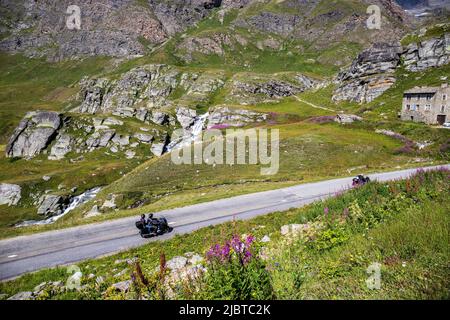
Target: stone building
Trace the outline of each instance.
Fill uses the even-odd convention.
[[[401,115],[401,120],[408,121],[423,122],[427,124],[441,124],[450,121],[450,88],[448,84],[444,84],[440,87],[416,87],[404,92]]]

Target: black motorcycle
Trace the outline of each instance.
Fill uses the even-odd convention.
[[[158,219],[154,218],[151,223],[144,223],[141,221],[137,221],[135,224],[138,229],[139,229],[139,233],[142,238],[149,238],[159,236],[172,231],[173,229],[174,228],[170,227],[166,219],[164,218],[160,218]]]
[[[370,178],[369,177],[365,177],[362,175],[358,175],[357,177],[353,178],[352,185],[353,187],[362,186],[370,182]]]

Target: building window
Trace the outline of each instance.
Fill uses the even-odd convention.
[[[439,112],[444,113],[445,111],[445,106],[441,106],[441,111]]]
[[[431,109],[431,105],[427,104],[426,106],[425,104],[425,111],[430,111]]]
[[[426,98],[427,101],[429,101],[433,98],[432,97],[431,95],[427,95]]]
[[[411,106],[409,105],[410,104],[406,105],[406,110],[410,111],[411,110]]]
[[[447,95],[445,94],[443,94],[442,99],[442,100],[446,101],[444,100],[447,100]]]
[[[406,95],[407,100],[410,101],[411,99],[411,95],[407,94],[409,95]]]

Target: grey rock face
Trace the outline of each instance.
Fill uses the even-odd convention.
[[[253,27],[260,31],[271,33],[280,34],[278,35],[286,36],[293,32],[296,28],[302,22],[302,18],[300,16],[280,13],[266,12],[262,12],[245,20],[241,20],[241,19],[236,22],[236,25],[243,27]]]
[[[163,65],[147,65],[133,69],[126,73],[119,80],[95,79],[83,79],[80,84],[82,89],[80,94],[83,101],[78,110],[82,113],[91,113],[91,114],[111,112],[115,115],[121,117],[135,117],[140,120],[145,122],[151,120],[150,111],[151,109],[160,107],[166,104],[166,99],[178,84],[177,76],[179,72],[171,67]],[[147,108],[141,106],[147,100]],[[159,117],[155,120],[162,121]]]
[[[13,17],[11,23],[7,24],[10,36],[0,42],[0,49],[12,52],[22,52],[29,57],[39,57],[46,56],[52,60],[59,60],[76,56],[92,56],[103,55],[117,57],[129,57],[145,53],[144,47],[139,40],[143,38],[153,46],[167,40],[167,33],[160,21],[154,16],[152,3],[147,8],[131,0],[108,0],[94,1],[82,0],[75,3],[80,7],[82,15],[81,30],[69,30],[66,26],[65,12],[70,3],[66,1],[57,1],[43,0],[38,3],[30,0],[4,0],[1,5],[6,17]],[[27,28],[20,28],[23,24]]]
[[[210,10],[220,6],[220,1],[214,0],[191,0],[187,1],[183,0],[177,0],[168,2],[157,0],[150,0],[149,2],[152,7],[157,18],[163,24],[164,28],[169,35],[173,35],[178,32],[182,31],[191,26],[208,15]]]
[[[285,97],[290,96],[303,91],[303,89],[292,85],[288,83],[280,81],[271,80],[267,82],[260,84],[252,84],[237,82],[235,84],[237,88],[248,93],[255,94],[263,94],[269,97]]]
[[[413,43],[408,46],[403,56],[406,69],[415,72],[424,70],[433,67],[438,67],[449,63],[450,59],[450,33],[448,33],[439,38],[435,38],[424,41],[417,44]]]
[[[176,110],[176,117],[178,121],[181,125],[183,129],[186,129],[191,127],[194,123],[197,116],[197,114],[195,110],[189,108],[183,107],[178,107]]]
[[[177,53],[177,56],[181,58],[186,62],[190,62],[194,60],[192,55],[197,52],[206,55],[216,55],[223,56],[224,54],[223,43],[219,40],[214,39],[209,37],[202,38],[194,37],[189,37],[184,40],[178,47],[178,51],[186,51],[186,54]]]
[[[340,85],[334,93],[333,98],[334,101],[348,100],[360,103],[372,101],[392,86],[395,82],[394,72],[399,65],[402,51],[402,47],[397,43],[390,44],[388,43],[379,43],[364,51],[356,58],[349,69],[339,74],[336,80],[340,82]]]
[[[6,153],[7,157],[22,157],[31,158],[39,154],[54,138],[61,124],[61,120],[59,114],[55,112],[43,111],[38,111],[34,112],[29,112],[17,127],[12,135],[6,148]]]
[[[268,115],[260,113],[247,110],[239,109],[233,109],[228,107],[222,106],[217,106],[209,109],[209,115],[207,120],[207,124],[208,128],[214,128],[220,125],[223,125],[233,127],[237,127],[242,126],[246,124],[265,121]]]
[[[221,7],[225,9],[240,8],[242,8],[246,6],[252,2],[254,0],[222,0]]]
[[[144,143],[150,143],[154,140],[154,136],[152,135],[145,134],[141,133],[138,133],[133,136],[141,142]]]
[[[378,43],[359,54],[349,69],[339,74],[337,79],[340,81],[344,81],[384,73],[393,73],[399,64],[402,51],[402,46],[398,43]]]
[[[58,137],[56,142],[53,146],[50,151],[50,154],[48,158],[50,160],[60,160],[64,158],[66,154],[70,152],[72,150],[72,146],[71,145],[73,141],[70,135],[66,134],[63,134]]]
[[[127,135],[116,135],[112,138],[112,142],[116,144],[121,146],[125,146],[129,145],[130,141],[130,137]]]
[[[169,119],[169,115],[166,114],[166,113],[159,111],[153,111],[151,117],[151,121],[156,124],[161,125],[163,125],[167,123]]]
[[[366,102],[370,102],[382,94],[394,84],[396,80],[394,76],[385,76],[381,75],[381,76],[370,77],[352,80],[353,81],[344,82],[340,87],[335,90],[333,97],[333,101],[340,101],[344,100],[356,102],[361,103]]]
[[[80,107],[80,112],[85,113],[95,114],[99,109],[103,101],[103,97],[107,89],[108,81],[105,79],[83,79],[80,84],[84,91],[83,103]]]
[[[104,130],[100,131],[97,131],[86,140],[85,144],[88,149],[89,150],[93,150],[97,148],[104,147],[106,147],[115,134],[115,130]]]
[[[37,213],[40,215],[49,216],[58,215],[62,213],[64,209],[67,204],[66,199],[60,196],[56,195],[46,195],[40,200],[42,201],[39,207],[38,208]]]
[[[386,43],[375,44],[374,46],[362,52],[354,61],[349,69],[340,73],[336,80],[341,84],[334,93],[333,98],[334,101],[348,100],[361,103],[366,102],[371,102],[394,84],[396,80],[394,75],[395,71],[400,65],[401,59],[407,70],[415,72],[447,64],[450,60],[450,34],[446,34],[439,38],[434,38],[417,43],[413,43],[404,48],[397,43],[390,44]]]
[[[20,201],[21,197],[21,188],[19,185],[9,184],[2,183],[1,185],[0,183],[0,205],[4,205],[7,204],[8,206],[15,205]]]
[[[123,125],[123,121],[116,119],[112,117],[107,117],[102,123],[102,125],[109,126],[121,126]]]
[[[164,154],[166,146],[166,143],[155,143],[157,144],[153,144],[150,149],[153,154],[158,157],[162,156]]]

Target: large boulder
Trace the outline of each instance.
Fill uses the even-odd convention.
[[[9,184],[2,183],[1,185],[0,183],[0,205],[4,205],[7,204],[8,206],[15,205],[20,201],[21,197],[21,188],[19,185]]]
[[[115,130],[111,129],[109,130],[105,130],[97,131],[88,138],[85,143],[87,148],[91,151],[97,148],[104,147],[106,147],[111,140],[114,136],[115,134]]]
[[[55,195],[47,195],[40,198],[40,205],[38,208],[37,212],[39,215],[50,216],[58,215],[62,214],[67,204],[67,202],[65,198],[61,196]]]
[[[166,124],[169,119],[169,117],[166,113],[159,111],[153,111],[151,117],[151,121],[156,124],[161,125],[162,125]]]
[[[140,142],[148,144],[152,142],[154,140],[154,136],[152,135],[142,133],[138,133],[133,136],[140,141]]]
[[[61,120],[60,116],[57,112],[43,111],[32,111],[34,112],[29,112],[19,124],[10,139],[6,148],[6,153],[7,157],[20,157],[31,158],[37,156],[41,151],[47,147],[50,142],[54,139],[61,124]]]

